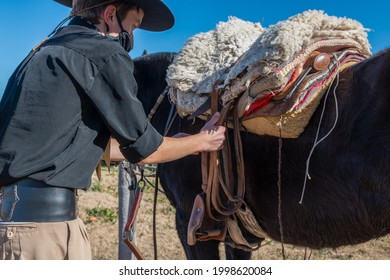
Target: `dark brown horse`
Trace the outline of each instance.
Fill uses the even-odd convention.
[[[303,189],[306,173],[306,163],[314,143],[325,99],[324,98],[303,133],[296,139],[284,139],[280,142],[277,137],[242,133],[246,183],[246,201],[259,223],[272,239],[295,245],[318,249],[326,247],[331,248],[360,243],[390,234],[390,50],[386,50],[342,72],[334,96],[333,89],[329,92],[319,134],[319,139],[335,126],[331,134],[314,149],[308,169],[311,179],[307,180],[304,195],[302,200]],[[218,241],[197,242],[194,246],[187,245],[187,227],[195,196],[201,192],[201,183],[200,156],[189,156],[180,160],[160,165],[159,174],[165,193],[176,208],[176,221],[178,234],[188,259],[219,259]],[[139,85],[139,96],[145,107],[145,111],[149,112],[158,96],[165,87],[165,71],[175,55],[171,53],[158,53],[135,59],[135,75]],[[198,131],[204,125],[201,120],[191,121],[177,118],[169,131],[169,136],[181,132],[192,133]],[[170,103],[165,99],[151,122],[163,134],[170,110]],[[249,253],[236,249],[227,248],[227,258],[249,258]],[[279,161],[279,148],[281,148],[281,161]],[[278,185],[278,178],[282,179]],[[278,217],[279,206],[281,211]]]

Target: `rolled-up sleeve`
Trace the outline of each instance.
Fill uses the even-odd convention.
[[[152,153],[157,150],[157,149],[161,144],[164,138],[157,132],[153,126],[149,123],[147,126],[145,131],[134,143],[127,146],[121,146],[120,148],[122,153],[129,162],[135,163],[140,161],[145,158]]]
[[[133,63],[128,55],[116,54],[109,58],[96,77],[91,89],[87,91],[87,93],[97,109],[100,116],[110,131],[112,137],[118,141],[121,151],[126,159],[131,162],[135,163],[140,161],[156,151],[163,141],[163,137],[147,120],[142,104],[137,97],[137,85],[133,75]]]

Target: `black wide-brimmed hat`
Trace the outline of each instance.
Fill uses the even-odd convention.
[[[144,11],[144,17],[141,24],[139,28],[150,31],[164,31],[170,29],[174,24],[174,17],[170,9],[160,0],[113,0],[112,2],[120,1],[124,1],[132,3]],[[72,7],[72,0],[53,0],[59,3],[68,7]],[[96,4],[102,3],[108,3],[109,0],[104,1],[100,0],[96,0]],[[84,0],[77,0],[82,1]]]

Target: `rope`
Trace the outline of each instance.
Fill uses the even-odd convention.
[[[155,189],[154,193],[153,210],[153,232],[154,256],[154,260],[158,260],[157,243],[157,236],[156,231],[157,233],[156,222],[157,207],[158,189],[158,175],[156,170],[155,179]]]
[[[157,210],[157,201],[159,189],[158,185],[159,185],[158,175],[159,165],[157,165],[155,176],[155,185],[153,207],[153,232],[154,256],[154,260],[158,260],[157,243],[157,232],[156,222]],[[166,97],[169,90],[169,87],[167,86],[158,98],[154,106],[151,110],[148,116],[148,121],[151,121],[158,108]],[[175,106],[172,102],[170,110],[164,131],[163,137],[164,136],[165,137],[168,133],[175,119],[178,114],[176,109],[174,116],[173,114],[175,107]]]
[[[281,176],[282,154],[282,143],[283,145],[282,136],[282,115],[280,119],[279,132],[279,137],[278,141],[279,145],[278,152],[278,217],[280,233],[281,244],[282,250],[282,254],[283,260],[287,260],[286,259],[284,244],[284,237],[282,219],[282,209],[281,188],[281,182],[282,174]]]
[[[36,52],[43,44],[59,30],[65,23],[73,18],[73,16],[72,15],[67,17],[58,24],[50,34],[46,36],[43,40],[34,47],[32,48],[32,52]]]
[[[314,143],[306,162],[306,166],[305,177],[302,191],[301,198],[299,202],[299,204],[303,204],[303,199],[306,188],[307,183],[307,179],[311,179],[309,172],[310,161],[313,153],[316,147],[329,136],[334,129],[338,121],[338,103],[337,99],[336,90],[339,84],[339,71],[337,70],[337,72],[336,76],[333,80],[326,93],[319,123]],[[336,115],[334,123],[332,127],[325,136],[318,140],[319,134],[321,127],[326,106],[328,95],[329,97],[329,92],[334,80],[336,80],[336,84],[333,90],[333,94],[335,102],[335,111]],[[337,64],[337,68],[338,70],[340,67],[340,62],[339,62],[336,57]]]

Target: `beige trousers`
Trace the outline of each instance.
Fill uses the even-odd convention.
[[[91,259],[91,249],[88,235],[83,223],[79,218],[71,221],[51,223],[4,223],[0,222],[0,260],[74,260]]]

